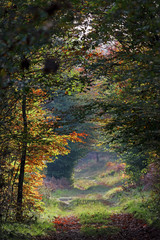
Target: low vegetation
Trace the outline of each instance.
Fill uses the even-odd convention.
[[[41,189],[41,193],[43,194],[44,210],[41,214],[27,223],[15,224],[3,224],[3,232],[7,233],[8,239],[14,239],[14,236],[22,236],[26,239],[33,237],[46,235],[50,231],[58,231],[62,228],[63,232],[67,226],[67,221],[73,221],[73,215],[74,217],[75,227],[79,228],[79,231],[86,236],[94,236],[118,234],[121,228],[124,224],[127,224],[124,219],[133,218],[139,219],[144,226],[149,225],[159,226],[159,220],[154,209],[155,209],[151,196],[150,190],[144,190],[144,186],[127,185],[127,177],[124,173],[123,169],[118,170],[119,163],[115,163],[109,164],[104,161],[100,163],[101,168],[98,168],[97,175],[92,176],[91,170],[87,171],[87,164],[85,171],[86,175],[82,166],[83,178],[80,177],[80,169],[78,166],[75,170],[74,184],[72,187],[63,180],[56,181],[55,179],[51,179],[52,183],[48,181]],[[120,217],[122,224],[122,226],[114,223]],[[59,186],[55,190],[53,185]],[[65,182],[65,187],[63,188],[63,182]],[[99,163],[92,163],[93,165]],[[52,191],[50,188],[52,185]]]

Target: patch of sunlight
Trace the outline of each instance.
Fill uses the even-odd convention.
[[[119,192],[122,192],[123,190],[124,189],[120,186],[118,187],[113,188],[106,192],[106,194],[104,194],[104,198],[106,199],[110,199],[111,198],[116,194]]]

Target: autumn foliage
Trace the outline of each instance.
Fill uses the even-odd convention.
[[[59,216],[55,218],[53,222],[55,227],[57,231],[66,231],[77,230],[81,228],[81,225],[79,219],[77,217],[73,216],[61,217]]]
[[[25,171],[23,189],[23,210],[24,216],[29,214],[32,211],[39,210],[39,211],[43,209],[41,201],[42,197],[38,190],[43,183],[44,173],[44,168],[46,167],[46,163],[52,161],[59,155],[66,155],[71,151],[68,147],[68,142],[83,142],[82,138],[86,137],[86,133],[79,133],[73,132],[67,135],[58,135],[54,130],[54,125],[59,117],[54,116],[48,111],[43,107],[42,99],[45,100],[46,93],[40,89],[33,89],[30,93],[27,98],[27,123],[28,121],[27,149],[25,167]],[[21,101],[18,101],[16,105],[15,112],[16,117],[12,123],[11,129],[10,148],[14,149],[11,156],[5,161],[3,166],[5,170],[4,174],[5,180],[5,188],[3,188],[1,193],[6,200],[7,198],[6,211],[7,216],[11,211],[16,212],[17,187],[20,167],[21,158],[21,154],[23,135],[23,128],[21,108]],[[15,140],[12,136],[16,136]],[[5,201],[2,199],[2,203]],[[10,174],[8,177],[8,172]]]

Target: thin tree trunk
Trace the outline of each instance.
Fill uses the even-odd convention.
[[[22,219],[23,211],[22,207],[23,193],[24,173],[25,169],[26,153],[27,149],[27,123],[26,106],[26,96],[25,89],[23,93],[22,105],[22,109],[23,127],[23,136],[22,149],[22,153],[20,169],[19,179],[18,186],[17,206],[16,220],[21,221]]]
[[[97,164],[100,160],[99,159],[99,155],[97,151],[96,154],[96,158]]]
[[[4,198],[3,189],[5,186],[5,182],[3,172],[4,174],[3,163],[3,159],[1,156],[0,163],[0,231],[1,229],[1,225],[3,213],[3,208],[4,206],[3,207]]]

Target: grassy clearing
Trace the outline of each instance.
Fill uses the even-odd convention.
[[[111,212],[103,206],[101,205],[97,212],[96,206],[97,208],[98,206],[99,205],[95,205],[93,206],[92,207],[92,213],[90,210],[89,212],[85,211],[79,215],[80,219],[80,223],[82,224],[81,232],[87,236],[92,236],[97,237],[103,235],[107,236],[110,235],[115,234],[119,232],[119,229],[116,227],[109,225],[110,223],[109,217],[111,214]]]
[[[150,197],[150,192],[144,191],[140,188],[134,188],[136,189],[128,188],[125,192],[122,183],[126,180],[122,171],[116,172],[111,169],[104,171],[106,164],[105,162],[98,167],[97,175],[93,163],[92,164],[92,169],[83,169],[82,177],[80,177],[80,168],[77,177],[75,177],[74,187],[67,189],[58,189],[52,192],[43,187],[43,199],[45,206],[44,212],[40,214],[37,221],[25,224],[10,223],[6,223],[2,225],[3,232],[7,233],[7,238],[4,240],[16,239],[14,240],[23,239],[29,239],[34,236],[42,235],[46,235],[49,230],[54,231],[53,221],[56,217],[75,216],[79,218],[82,225],[81,232],[88,236],[98,236],[118,233],[119,229],[109,224],[109,216],[121,213],[131,213],[137,218],[142,219],[147,223],[156,225],[157,221],[157,217],[154,212],[154,207]],[[94,175],[92,178],[92,171],[93,170]]]
[[[40,218],[41,221],[46,221],[51,222],[54,218],[55,217],[62,215],[64,216],[65,213],[64,212],[63,207],[62,209],[59,203],[55,198],[50,198],[52,199],[44,199],[45,203],[45,208],[44,212],[41,213]]]
[[[91,176],[91,168],[88,175],[87,169],[83,170],[83,176],[84,177],[80,178],[80,169],[79,174],[75,179],[74,185],[72,189],[60,189],[53,192],[50,196],[49,200],[45,199],[45,203],[46,207],[45,211],[43,215],[43,219],[48,220],[54,219],[54,217],[61,216],[76,216],[80,219],[80,223],[82,224],[81,232],[88,236],[92,236],[97,237],[105,234],[106,236],[118,233],[119,229],[109,223],[109,216],[114,214],[125,213],[132,213],[136,217],[144,220],[149,224],[153,224],[155,220],[149,206],[150,198],[150,193],[142,191],[143,190],[139,188],[133,189],[129,189],[125,192],[122,184],[126,180],[122,171],[118,172],[113,171],[112,169],[104,171],[106,163],[103,163],[97,172],[96,176],[94,167],[94,177]],[[67,201],[61,201],[62,199]]]
[[[88,175],[87,169],[83,170],[83,178],[78,177],[81,175],[75,177],[75,181],[74,186],[77,187],[70,190],[64,191],[57,191],[53,193],[52,197],[63,196],[68,196],[73,197],[73,201],[71,201],[67,208],[66,206],[64,211],[68,211],[68,214],[73,214],[81,217],[81,214],[94,214],[98,211],[99,213],[104,212],[105,214],[109,214],[126,212],[134,214],[135,217],[145,220],[149,224],[153,224],[157,221],[157,217],[155,216],[153,203],[151,201],[150,191],[143,191],[143,189],[138,187],[134,189],[129,188],[126,192],[123,187],[123,183],[127,180],[123,172],[124,171],[116,172],[111,169],[107,169],[104,171],[106,164],[104,161],[99,167],[99,169],[96,176],[94,171],[94,178],[91,177],[91,168]],[[92,164],[92,169],[95,169],[93,163]]]
[[[96,219],[97,222],[101,221],[101,217],[103,214],[105,218],[110,215],[115,213],[119,213],[126,212],[134,214],[138,218],[144,219],[147,223],[152,224],[153,222],[153,214],[150,210],[149,204],[150,202],[150,193],[142,191],[143,190],[139,188],[135,189],[128,189],[128,191],[124,191],[122,184],[126,180],[122,171],[116,172],[111,168],[108,170],[104,171],[107,163],[103,161],[98,167],[97,176],[95,172],[94,164],[97,166],[97,163],[92,162],[92,168],[82,168],[82,176],[80,179],[80,174],[81,170],[78,168],[78,175],[75,174],[74,188],[70,189],[57,190],[51,194],[49,200],[45,199],[45,203],[46,207],[45,212],[40,216],[45,220],[50,220],[59,215],[60,216],[73,215],[79,217],[83,223],[85,216],[88,220],[92,216],[99,216],[99,220]],[[67,197],[72,199],[62,202],[61,199]],[[94,175],[92,178],[92,171],[93,170]],[[115,170],[115,165],[113,165],[113,166]]]

